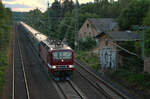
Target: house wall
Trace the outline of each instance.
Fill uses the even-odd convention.
[[[118,42],[113,41],[112,43],[112,39],[107,36],[108,35],[104,35],[98,38],[99,40],[99,45],[98,46],[100,50],[104,48],[111,48],[112,50],[112,51],[116,52],[116,65],[117,67],[122,65],[123,63],[122,58],[123,60],[122,56],[118,53],[118,50],[116,46],[114,45]],[[106,38],[108,40],[108,44],[106,46]]]
[[[150,73],[150,57],[149,57],[145,59],[144,64],[144,71]]]
[[[78,33],[78,38],[81,39],[82,39],[88,36],[94,37],[98,34],[95,29],[93,25],[87,20],[85,22],[80,29]],[[89,24],[89,26],[86,25]]]
[[[119,26],[117,24],[112,31],[117,32],[119,31]]]
[[[106,35],[104,35],[98,38],[99,42],[99,46],[98,44],[99,49],[108,48],[112,48],[113,51],[116,51],[116,46],[114,44],[116,43],[111,41],[113,40],[111,39]],[[106,42],[108,42],[107,46],[106,43]]]

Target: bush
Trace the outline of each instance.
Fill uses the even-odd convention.
[[[96,45],[96,41],[92,38],[91,37],[87,37],[87,38],[84,39],[86,40],[79,40],[79,45],[81,50],[89,50],[93,49]]]
[[[123,69],[119,69],[113,72],[112,73],[112,77],[115,79],[120,81],[120,83],[128,87],[134,88],[138,90],[142,90],[149,89],[150,87],[150,81],[149,77],[150,79],[150,74],[145,73],[141,73],[131,72],[127,70]]]
[[[88,65],[96,70],[98,70],[98,63],[99,65],[98,60],[98,56],[95,54],[90,52],[84,51],[79,51],[75,53],[75,58],[76,58],[83,62],[84,63],[88,64]]]

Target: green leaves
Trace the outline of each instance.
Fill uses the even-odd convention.
[[[132,27],[131,29],[132,25],[142,25],[142,21],[144,16],[145,16],[147,11],[148,11],[148,8],[150,4],[147,0],[132,0],[128,5],[126,8],[124,8],[118,19],[121,30],[125,30],[132,29]]]
[[[12,15],[10,14],[12,14],[10,9],[8,8],[4,8],[4,7],[0,1],[0,91],[1,93],[3,83],[4,81],[2,77],[3,77],[3,73],[4,73],[5,66],[7,66],[7,63],[6,50],[7,52],[6,48],[7,48],[10,36],[10,29],[12,28],[10,28],[12,24],[12,17],[11,19]]]
[[[93,38],[89,37],[86,37],[85,40],[81,40],[79,41],[79,45],[81,50],[90,50],[94,48],[95,46],[96,48],[96,42]]]
[[[12,24],[11,15],[11,10],[8,8],[3,8],[5,7],[1,4],[3,3],[0,3],[0,50],[6,47],[6,46],[8,42],[10,30],[10,25]]]
[[[149,80],[150,76],[150,75],[146,73],[140,73],[132,72],[128,70],[123,69],[119,69],[117,70],[112,73],[112,77],[115,79],[118,79],[120,82],[121,83],[126,86],[129,87],[133,87],[137,90],[141,90],[139,91],[143,90],[148,89],[150,88],[150,78]]]

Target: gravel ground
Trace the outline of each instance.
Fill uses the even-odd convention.
[[[77,74],[79,73],[75,71],[73,77],[72,81],[79,87],[82,92],[86,95],[88,99],[105,99],[105,98],[101,93],[97,92],[98,91],[94,88],[93,88],[91,84],[87,82],[84,78],[79,75],[81,74]]]

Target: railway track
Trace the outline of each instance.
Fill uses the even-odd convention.
[[[48,76],[50,81],[52,81],[55,88],[57,89],[59,90],[57,90],[60,95],[61,93],[60,97],[66,99],[87,99],[85,95],[81,92],[79,88],[77,88],[77,86],[71,81],[60,82],[56,82],[50,79],[48,72],[47,74]],[[41,66],[42,65],[43,65],[41,60],[37,53],[37,49],[36,51],[34,47],[33,46],[33,45],[29,45],[29,47],[30,47],[32,52],[33,52],[35,56],[39,61]],[[27,38],[27,35],[24,36]]]
[[[114,89],[110,87],[110,85],[105,84],[105,82],[103,81],[93,73],[88,70],[82,66],[81,68],[80,68],[76,66],[80,71],[76,71],[85,79],[97,90],[101,93],[108,99],[124,99],[128,98],[124,96],[118,92],[114,90]],[[86,98],[78,88],[74,86],[74,84],[70,81],[66,82],[55,82],[55,83],[57,86],[59,90],[62,94],[65,99],[86,99]],[[24,69],[23,69],[24,68],[24,64],[21,50],[19,42],[19,39],[17,42],[19,49],[20,56],[22,61],[21,64],[22,62],[22,66],[23,72],[24,70],[24,78],[26,78],[26,74]],[[29,46],[39,61],[39,62],[41,61],[37,53],[36,52],[36,51],[30,43]],[[30,96],[28,87],[27,80],[23,80],[27,83],[25,84],[26,88],[26,92],[28,96],[27,96],[28,98],[26,99],[30,99]],[[83,64],[81,64],[76,61],[75,62],[76,64],[81,65]],[[41,62],[40,65],[42,65]],[[16,98],[11,98],[14,99]],[[13,94],[12,96],[14,96]]]
[[[76,87],[72,81],[68,81],[66,82],[56,82],[56,84],[59,89],[63,95],[65,99],[86,99],[86,98],[80,90]]]
[[[31,99],[30,96],[29,89],[27,81],[26,73],[25,69],[24,65],[25,67],[24,62],[22,52],[19,39],[16,37],[15,36],[18,36],[16,35],[17,33],[17,27],[15,24],[15,30],[14,37],[14,41],[13,44],[14,42],[13,53],[13,76],[12,85],[13,83],[12,88],[12,99],[16,99],[15,96],[15,86],[16,88],[15,83],[15,51],[14,53],[15,49],[15,44],[16,46],[17,44],[19,56],[21,61],[21,66],[23,74],[24,83],[27,97],[27,99]],[[15,38],[16,39],[16,45],[15,43]]]
[[[119,91],[119,90],[113,87],[105,81],[89,70],[82,64],[78,61],[76,60],[75,60],[76,68],[77,72],[85,79],[96,89],[101,93],[107,98],[112,99],[128,99],[130,98]]]

